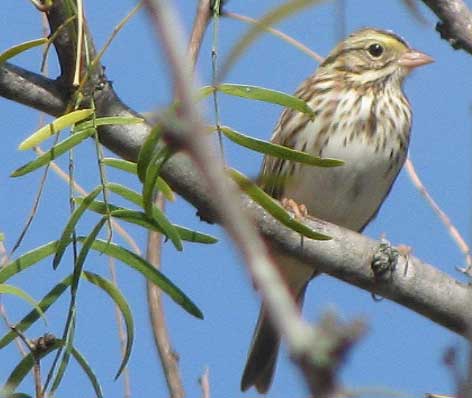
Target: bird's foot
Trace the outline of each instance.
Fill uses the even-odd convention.
[[[302,219],[308,215],[308,211],[305,205],[296,203],[293,199],[286,198],[282,198],[281,203],[285,210],[290,211],[294,214],[296,219]]]

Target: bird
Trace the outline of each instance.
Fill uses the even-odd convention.
[[[274,129],[271,142],[321,157],[337,158],[344,161],[343,166],[332,168],[315,167],[268,155],[264,158],[258,181],[261,188],[275,199],[297,206],[312,216],[360,233],[377,214],[407,157],[410,135],[412,115],[410,104],[403,91],[403,82],[413,69],[433,62],[432,57],[411,47],[404,39],[391,31],[368,27],[355,31],[337,45],[324,60],[313,74],[304,81],[295,92],[295,96],[305,101],[313,110],[313,115],[308,115],[289,108],[284,109]],[[261,308],[241,381],[242,392],[254,386],[260,394],[267,393],[272,383],[281,337],[272,324],[263,302]],[[301,309],[307,283],[319,273],[312,266],[295,264],[280,253],[274,252],[274,259],[290,291]]]

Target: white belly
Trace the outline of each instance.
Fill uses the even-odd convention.
[[[288,180],[284,193],[285,197],[294,199],[298,203],[306,205],[310,214],[321,219],[355,230],[361,230],[375,214],[393,183],[404,160],[404,156],[397,157],[396,166],[390,167],[396,156],[389,157],[392,149],[396,155],[399,148],[395,141],[391,147],[376,151],[361,140],[366,138],[357,137],[346,145],[342,145],[345,135],[338,132],[323,149],[322,156],[344,160],[345,165],[334,168],[325,168],[305,166],[300,166],[300,174],[297,173],[296,181]]]

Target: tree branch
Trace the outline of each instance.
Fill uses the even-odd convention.
[[[441,34],[441,37],[449,42],[454,49],[463,49],[472,55],[472,13],[463,0],[422,0],[437,16],[441,21],[436,26],[437,31]]]
[[[22,104],[54,116],[60,116],[64,111],[68,96],[66,88],[61,85],[58,81],[47,78],[39,74],[34,73],[8,63],[0,64],[0,96]]]

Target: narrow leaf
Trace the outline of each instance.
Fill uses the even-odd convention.
[[[101,191],[101,186],[97,187],[91,192],[81,201],[79,206],[74,210],[66,225],[62,234],[58,242],[56,253],[53,260],[53,267],[55,270],[58,266],[69,243],[70,243],[72,234],[78,222],[83,214],[89,206]]]
[[[120,159],[114,158],[104,158],[104,164],[129,173],[137,175],[137,167],[136,163]],[[175,201],[175,197],[174,193],[170,187],[164,179],[160,177],[158,177],[156,184],[159,190],[164,196],[166,200],[171,201]]]
[[[38,304],[39,308],[45,313],[54,302],[63,294],[65,290],[69,287],[72,280],[72,276],[69,276],[52,288],[43,298]],[[21,332],[25,332],[33,324],[39,319],[39,314],[37,310],[32,310],[19,322],[15,324],[15,329]],[[0,349],[4,347],[17,337],[17,334],[13,331],[8,331],[0,340]]]
[[[170,298],[192,315],[203,320],[203,315],[199,308],[174,284],[171,281],[144,259],[128,250],[121,247],[113,243],[108,243],[102,240],[97,240],[92,244],[92,248],[117,259],[128,265],[136,270],[146,277],[146,279],[160,287]]]
[[[185,241],[196,243],[209,244],[213,244],[218,242],[218,239],[210,235],[194,230],[174,224],[174,226],[177,230],[181,239]]]
[[[107,221],[107,217],[102,217],[99,221],[95,226],[91,232],[86,238],[82,240],[82,247],[77,258],[76,263],[74,267],[74,274],[71,286],[71,294],[74,295],[78,287],[79,279],[82,275],[83,266],[86,258],[92,246],[105,223]]]
[[[128,362],[132,349],[134,338],[134,324],[131,310],[126,300],[118,288],[111,282],[94,273],[85,271],[83,276],[88,281],[101,288],[104,292],[108,294],[115,304],[120,310],[123,316],[126,328],[126,342],[123,357],[115,378],[116,379],[118,378]]]
[[[154,155],[146,171],[145,179],[144,179],[142,192],[143,202],[143,207],[147,216],[152,218],[154,214],[154,190],[160,171],[162,167],[165,163],[172,155],[172,151],[167,147],[163,147]]]
[[[76,125],[76,131],[80,131],[91,128],[95,129],[97,127],[108,125],[124,125],[139,124],[144,122],[143,118],[134,117],[126,116],[112,116],[110,117],[98,117],[92,120],[82,122]]]
[[[27,50],[35,47],[40,46],[48,42],[48,38],[41,38],[21,43],[6,50],[0,54],[0,64],[5,62],[9,59]]]
[[[293,217],[281,206],[272,198],[263,191],[257,185],[242,174],[233,169],[229,169],[228,172],[231,177],[240,187],[246,194],[259,204],[275,218],[282,223],[282,224],[306,237],[316,240],[329,240],[333,238],[315,231],[298,221]]]
[[[95,392],[96,398],[103,398],[103,393],[99,381],[97,377],[83,355],[75,348],[72,349],[72,354],[74,358],[79,365],[87,376]]]
[[[257,139],[243,134],[229,128],[229,127],[224,126],[219,129],[224,135],[232,141],[240,145],[261,153],[284,159],[290,160],[314,166],[323,167],[336,167],[344,164],[344,162],[340,160],[328,158],[322,158],[315,156],[277,144],[262,140]]]
[[[109,204],[109,208],[113,217],[118,218],[124,221],[138,225],[148,229],[163,233],[162,228],[153,219],[149,219],[145,214],[145,213]],[[195,243],[212,244],[218,242],[218,239],[210,235],[205,234],[201,232],[193,230],[180,226],[174,224],[173,226],[176,228],[179,235],[182,240]],[[89,209],[90,210],[102,215],[106,214],[106,206],[104,202],[99,201],[95,201],[90,204]],[[81,203],[81,199],[76,199],[75,202],[79,204]]]
[[[116,158],[109,158],[109,157],[103,159],[103,163],[108,166],[133,174],[137,175],[137,164],[134,162]]]
[[[137,169],[138,176],[141,182],[145,182],[146,173],[154,154],[157,149],[157,145],[160,138],[162,134],[162,130],[161,125],[157,124],[151,131],[145,141],[141,148],[138,156]]]
[[[278,91],[256,86],[225,83],[217,86],[217,90],[226,94],[270,103],[281,105],[298,111],[313,117],[314,113],[313,109],[303,100],[297,97]]]
[[[215,91],[214,87],[212,86],[204,86],[197,90],[196,97],[196,98],[197,103],[198,101],[207,97]]]
[[[177,231],[173,225],[168,219],[162,211],[152,203],[152,219],[154,219],[160,227],[163,233],[171,240],[175,247],[178,251],[182,251],[183,249],[182,243],[179,235]],[[113,192],[130,201],[140,207],[144,207],[142,196],[136,192],[128,188],[118,184],[111,183],[107,185],[109,190]]]
[[[101,201],[92,201],[88,207],[88,209],[102,215],[106,215],[109,211],[111,213],[116,210],[123,209],[122,207],[114,205],[109,203],[105,204],[105,202]],[[74,201],[77,205],[81,204],[83,200],[82,198],[75,198]],[[107,211],[107,207],[108,205],[108,209]]]
[[[55,145],[49,150],[40,156],[17,169],[10,175],[13,177],[17,177],[22,176],[31,172],[47,164],[52,160],[56,159],[61,155],[74,147],[90,136],[94,133],[94,129],[87,129],[75,133],[66,138],[66,139]]]
[[[19,150],[26,150],[36,146],[48,138],[58,133],[62,130],[73,125],[86,118],[90,116],[94,113],[94,109],[82,109],[75,111],[71,112],[56,119],[51,123],[44,126],[35,132],[21,143],[19,146]]]
[[[53,241],[30,251],[0,268],[0,283],[3,283],[7,280],[12,276],[17,274],[42,260],[44,258],[52,254],[56,251],[57,245],[57,241]]]
[[[8,294],[16,296],[21,299],[29,303],[39,314],[44,320],[46,322],[47,322],[45,316],[45,315],[38,303],[31,296],[21,289],[17,287],[10,285],[4,284],[0,284],[0,294]]]

